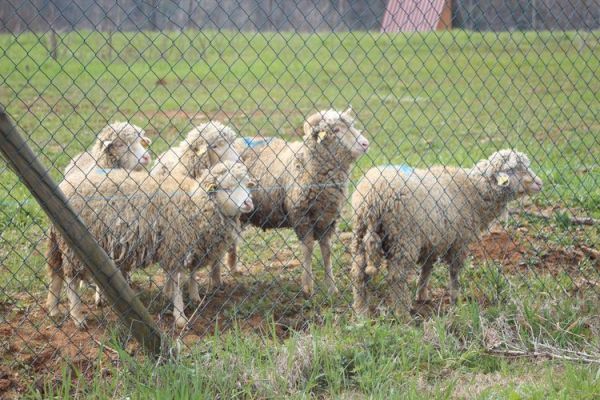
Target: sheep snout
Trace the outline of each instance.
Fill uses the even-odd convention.
[[[353,149],[355,154],[359,155],[363,154],[367,152],[370,144],[368,140],[362,136],[358,137],[360,138],[357,138]]]
[[[531,193],[536,193],[541,191],[543,187],[543,183],[541,179],[540,178],[536,176],[535,178],[534,176],[533,182],[530,183],[528,187],[528,191]]]
[[[249,198],[245,200],[240,209],[242,212],[243,213],[247,213],[251,212],[254,208],[254,206],[253,202],[251,198]]]

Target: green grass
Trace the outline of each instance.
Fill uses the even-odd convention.
[[[524,215],[509,221],[509,232],[532,253],[517,270],[506,270],[499,262],[474,263],[462,273],[464,299],[456,309],[448,308],[421,322],[403,324],[387,321],[385,310],[372,325],[349,320],[349,254],[339,241],[335,242],[334,266],[342,293],[333,299],[321,291],[308,301],[298,296],[299,267],[270,265],[299,257],[296,237],[289,232],[247,231],[241,257],[245,265],[261,267],[237,279],[246,290],[211,317],[242,321],[256,317],[290,325],[291,338],[233,330],[206,337],[177,360],[158,367],[138,357],[106,366],[113,380],[97,376],[81,380],[74,369],[65,368],[62,384],[49,384],[42,396],[39,385],[30,389],[30,396],[66,398],[73,394],[91,398],[289,397],[372,398],[592,398],[600,389],[599,368],[557,360],[509,359],[488,354],[485,349],[496,331],[503,343],[528,352],[539,342],[567,350],[591,352],[598,349],[598,269],[593,260],[585,257],[575,266],[557,263],[557,270],[542,269],[549,248],[569,250],[580,245],[599,248],[600,229],[570,225],[569,213],[600,218],[600,170],[598,166],[600,127],[600,38],[597,32],[481,33],[458,31],[439,33],[391,35],[364,32],[315,34],[214,32],[206,31],[116,33],[109,48],[107,34],[82,31],[60,34],[58,60],[48,58],[47,37],[38,34],[0,35],[0,100],[56,180],[72,156],[90,146],[96,134],[109,120],[126,119],[145,128],[153,140],[151,150],[158,155],[199,121],[214,117],[232,125],[243,135],[274,135],[296,138],[304,117],[317,109],[353,107],[372,147],[351,172],[353,183],[372,165],[394,163],[423,167],[438,163],[467,166],[498,149],[510,147],[526,152],[546,186],[532,201],[534,206],[561,208],[550,222]],[[43,241],[48,219],[15,177],[2,166],[0,176],[0,305],[10,311],[0,321],[44,298],[45,291]],[[301,381],[291,384],[276,361],[285,347],[292,351],[304,337],[309,326],[312,360]],[[446,268],[436,267],[431,283],[439,295],[448,282]],[[350,211],[345,210],[340,231],[351,232]],[[323,281],[319,258],[313,264],[319,281]],[[141,272],[134,279],[139,286],[150,279]],[[157,313],[163,304],[152,304],[150,310]],[[143,295],[157,298],[158,288]],[[386,292],[385,279],[375,281]]]
[[[520,359],[511,360],[486,353],[480,344],[490,332],[480,330],[479,316],[467,305],[457,308],[455,316],[429,319],[424,326],[406,326],[382,319],[372,322],[332,321],[331,316],[326,317],[323,324],[304,333],[297,333],[282,342],[275,337],[257,335],[235,330],[208,338],[184,356],[161,365],[145,360],[131,358],[125,351],[120,350],[121,365],[115,367],[105,360],[98,362],[105,366],[104,374],[88,380],[77,379],[78,370],[64,369],[61,384],[30,393],[32,398],[70,398],[74,395],[91,399],[128,397],[132,399],[238,398],[404,398],[419,399],[470,398],[493,399],[497,398],[532,399],[595,398],[600,388],[600,367],[544,360]],[[468,339],[457,325],[470,328]],[[109,343],[118,349],[118,344]]]

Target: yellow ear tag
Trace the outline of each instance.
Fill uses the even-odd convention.
[[[324,131],[322,131],[318,133],[318,136],[317,143],[321,143],[325,138],[327,133]]]
[[[500,186],[504,187],[509,185],[509,180],[510,182],[508,175],[504,174],[499,174],[497,177],[497,185]]]
[[[202,146],[200,147],[195,151],[196,155],[201,156],[205,153],[206,153],[207,148],[205,147],[207,146]]]
[[[206,191],[209,193],[216,191],[217,187],[216,184],[212,183],[207,186]]]
[[[151,144],[152,143],[151,139],[150,139],[146,137],[142,137],[141,139],[141,143],[144,148],[148,148]]]

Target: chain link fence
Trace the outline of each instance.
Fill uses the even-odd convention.
[[[0,97],[2,105],[76,212],[120,270],[162,331],[189,350],[206,336],[233,328],[281,337],[321,324],[328,317],[350,322],[358,314],[386,318],[391,315],[404,323],[453,312],[454,302],[474,304],[493,323],[498,315],[539,314],[539,326],[557,322],[580,342],[593,343],[599,332],[600,154],[600,46],[598,5],[594,2],[524,2],[518,13],[502,2],[377,1],[196,1],[148,2],[8,0],[0,9]],[[0,393],[13,396],[52,378],[65,360],[90,375],[98,371],[98,351],[115,360],[118,352],[105,343],[112,339],[131,352],[139,350],[126,327],[121,326],[100,290],[14,172],[3,161],[0,173],[0,336]],[[407,21],[411,27],[429,25],[444,32],[401,32]],[[561,348],[561,337],[548,335],[548,343]],[[438,26],[445,9],[452,18]]]

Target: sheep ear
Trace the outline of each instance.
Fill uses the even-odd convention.
[[[322,119],[322,117],[321,113],[316,113],[308,117],[305,123],[312,127],[317,125]]]
[[[350,106],[341,114],[344,116],[348,117],[352,117],[352,106]]]
[[[151,144],[152,142],[150,138],[143,136],[141,138],[141,142],[143,147],[148,148]]]
[[[509,186],[510,182],[510,180],[509,176],[505,173],[498,173],[496,176],[496,184],[501,187],[505,187]]]
[[[207,151],[207,146],[205,145],[201,145],[195,150],[195,154],[198,156],[200,156],[204,155]]]

